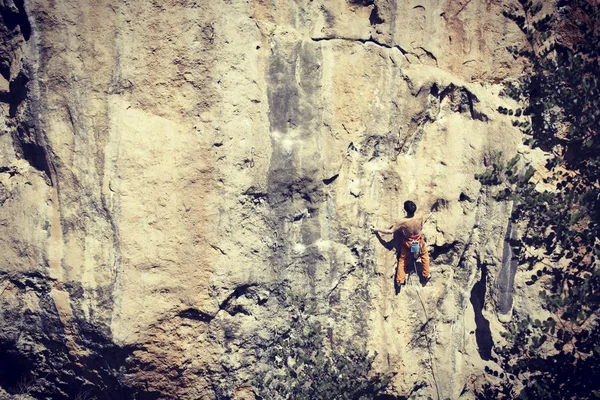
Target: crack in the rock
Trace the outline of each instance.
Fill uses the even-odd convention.
[[[337,288],[339,285],[341,283],[353,272],[355,271],[356,267],[353,266],[352,268],[342,274],[334,286],[331,288],[327,297],[329,298]]]
[[[219,247],[215,245],[211,244],[210,245],[213,249],[217,251],[222,255],[227,255],[227,253]]]
[[[406,50],[400,46],[396,44],[394,45],[390,45],[379,41],[371,37],[367,39],[362,38],[340,37],[312,37],[311,39],[316,42],[323,41],[341,40],[342,41],[358,42],[364,44],[368,43],[372,43],[380,47],[388,49],[395,49],[401,52],[402,55],[410,54],[416,56],[414,57],[420,58],[416,54]]]
[[[471,0],[467,0],[465,4],[458,10],[454,16],[455,17],[457,16],[470,4]]]
[[[437,67],[439,67],[437,58],[433,55],[434,54],[423,47],[418,47],[418,49],[422,50],[426,55],[435,61],[436,68]],[[420,61],[420,57],[417,55],[413,53],[410,54],[414,54]]]
[[[195,308],[191,307],[177,313],[177,316],[181,318],[194,320],[209,323],[222,311],[226,311],[231,315],[235,315],[239,313],[250,315],[247,310],[244,309],[240,306],[232,306],[232,302],[236,299],[246,294],[249,289],[259,285],[255,284],[246,284],[238,287],[224,300],[221,303],[218,310],[213,314],[208,313]],[[257,301],[257,304],[262,305],[264,302]]]

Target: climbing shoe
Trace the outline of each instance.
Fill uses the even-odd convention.
[[[402,283],[395,282],[395,291],[397,296],[400,293],[401,289],[404,284]]]
[[[431,279],[431,274],[432,276],[431,272],[427,277],[423,277],[422,281],[422,285],[425,286]]]

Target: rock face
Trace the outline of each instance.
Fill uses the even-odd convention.
[[[520,40],[514,26],[502,16],[502,1],[384,1],[380,0],[286,1],[86,1],[2,0],[1,9],[0,94],[3,130],[0,134],[0,254],[0,388],[14,395],[25,385],[35,398],[73,398],[87,392],[99,398],[249,398],[260,345],[286,324],[285,294],[288,289],[313,295],[333,342],[364,341],[377,354],[376,371],[395,373],[387,394],[401,398],[473,398],[473,391],[484,379],[484,366],[494,368],[493,345],[501,339],[496,303],[504,321],[525,302],[512,298],[514,271],[504,253],[511,204],[494,201],[474,177],[496,153],[514,154],[521,144],[520,132],[496,108],[512,104],[500,94],[501,82],[521,73],[504,47]],[[386,227],[403,216],[402,203],[410,198],[431,215],[424,227],[432,259],[433,278],[422,290],[415,275],[398,296],[394,293],[395,254],[391,237],[376,238],[369,227]]]

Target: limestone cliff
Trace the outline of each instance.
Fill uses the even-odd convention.
[[[377,370],[396,374],[387,394],[400,398],[473,398],[473,390],[485,380],[484,367],[496,368],[492,348],[512,311],[536,309],[524,290],[512,299],[514,273],[505,245],[511,204],[493,200],[474,177],[499,150],[508,155],[522,151],[520,133],[496,108],[512,104],[499,94],[502,82],[521,73],[504,47],[520,40],[514,26],[502,16],[503,1],[263,0],[63,1],[3,0],[1,6],[0,97],[0,254],[0,387],[12,395],[24,381],[35,398],[74,398],[84,392],[100,398],[248,398],[259,345],[287,323],[282,299],[287,289],[314,294],[322,320],[331,328],[332,340],[365,340],[377,356]],[[431,320],[426,331],[434,351],[433,356],[422,333],[425,316],[416,291],[420,287],[415,276],[399,295],[394,293],[395,253],[369,231],[371,226],[388,226],[403,215],[402,203],[410,198],[432,215],[423,227],[431,249],[433,279],[420,291]]]

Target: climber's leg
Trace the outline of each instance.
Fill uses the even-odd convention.
[[[400,249],[400,254],[398,258],[397,272],[396,277],[396,284],[404,284],[406,276],[405,268],[407,259],[411,254],[408,248],[403,244]]]
[[[425,241],[423,238],[421,241],[421,250],[420,257],[422,264],[422,274],[423,278],[425,278],[429,277],[430,273],[430,260],[428,252]]]

